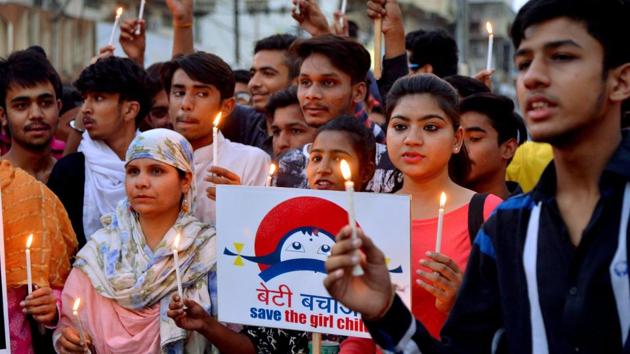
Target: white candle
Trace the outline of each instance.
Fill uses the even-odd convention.
[[[218,130],[219,132],[218,126],[221,120],[222,116],[222,112],[219,112],[216,116],[213,122],[213,163],[212,161],[213,166],[218,166]]]
[[[138,18],[138,20],[142,20],[145,6],[145,0],[141,0]],[[141,31],[141,27],[139,23],[136,27],[135,32],[136,35],[140,35]]]
[[[357,233],[353,193],[354,195],[354,184],[351,179],[351,172],[350,167],[346,160],[341,160],[340,165],[341,171],[343,176],[345,180],[345,187],[347,192],[348,198],[348,220],[352,230],[352,240],[356,239]],[[360,265],[356,265],[353,269],[353,276],[359,276],[363,275],[363,271]]]
[[[493,46],[493,36],[494,38],[492,24],[489,22],[486,23],[486,28],[489,36],[488,39],[487,64],[486,67],[487,70],[491,70],[492,68]]]
[[[436,253],[440,253],[441,249],[442,238],[443,228],[443,221],[445,209],[446,199],[446,193],[442,192],[440,197],[440,201],[438,213],[438,218],[437,231],[435,251]]]
[[[27,280],[28,294],[30,295],[32,292],[33,287],[32,280],[31,265],[30,248],[32,244],[33,238],[33,234],[30,234],[28,238],[27,238],[25,254],[26,256],[26,262]]]
[[[296,5],[296,9],[295,11],[297,16],[301,15],[300,4],[300,0],[297,0]]]
[[[14,48],[14,27],[12,22],[9,22],[7,26],[7,42],[8,54],[7,56],[13,52]]]
[[[121,16],[123,12],[123,8],[121,7],[119,7],[116,12],[115,22],[114,23],[108,44],[111,46],[112,45],[113,45],[114,38],[119,21]]]
[[[86,344],[84,331],[80,317],[78,313],[78,311],[80,304],[80,298],[76,298],[74,302],[73,309],[73,315],[75,316],[78,326],[80,337],[81,344],[84,345]]]
[[[177,285],[179,298],[180,298],[180,302],[184,300],[183,295],[182,284],[179,267],[178,250],[178,245],[180,238],[180,233],[178,232],[176,236],[173,245],[174,266],[175,268]]]
[[[345,16],[347,7],[347,0],[342,0],[341,6],[341,10],[340,10],[342,17],[340,17],[339,22],[340,27],[344,28],[343,27],[343,16]]]
[[[273,162],[269,167],[269,171],[267,179],[267,187],[268,187],[272,186],[273,176],[276,170],[276,166]]]

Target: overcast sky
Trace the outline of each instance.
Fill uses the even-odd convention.
[[[523,4],[527,2],[527,0],[515,0],[513,4],[515,10],[518,10]]]

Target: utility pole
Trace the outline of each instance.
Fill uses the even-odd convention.
[[[236,65],[240,64],[240,36],[239,13],[239,0],[233,0],[234,8],[234,12],[233,10],[234,18],[234,43],[235,47],[234,52]]]

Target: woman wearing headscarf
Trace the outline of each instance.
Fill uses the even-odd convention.
[[[61,353],[85,353],[88,347],[98,353],[202,353],[210,347],[202,335],[180,329],[166,314],[171,295],[178,291],[173,252],[177,233],[181,235],[178,245],[179,269],[182,279],[184,297],[200,303],[206,311],[211,312],[211,292],[208,281],[215,278],[215,230],[192,216],[195,192],[193,183],[192,148],[185,138],[174,131],[163,129],[153,129],[138,135],[131,144],[126,154],[125,177],[126,198],[119,203],[115,213],[102,217],[104,227],[96,232],[79,252],[62,294],[62,310],[60,323],[54,335],[55,348]],[[81,299],[77,317],[73,313],[73,305],[77,298]],[[81,326],[84,333],[85,343],[81,339]]]

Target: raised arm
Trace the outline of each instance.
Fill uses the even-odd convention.
[[[193,14],[193,0],[166,0],[168,6],[173,17],[173,50],[172,55],[173,57],[184,54],[189,54],[194,52],[193,23],[194,19]]]

